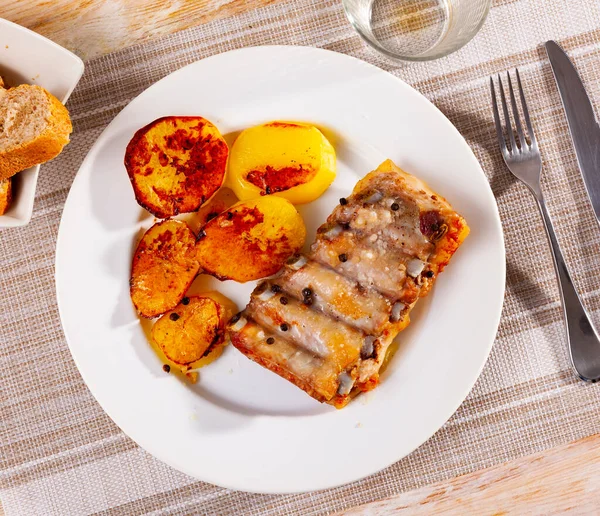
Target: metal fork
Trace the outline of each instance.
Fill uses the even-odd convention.
[[[516,75],[521,104],[529,139],[526,139],[519,113],[510,75],[507,71],[507,81],[515,127],[518,141],[515,137],[501,78],[498,74],[499,91],[506,128],[502,126],[493,78],[490,78],[491,94],[497,135],[503,158],[510,172],[527,186],[535,198],[542,217],[551,248],[565,317],[567,339],[572,365],[579,377],[587,381],[596,381],[600,379],[600,339],[582,302],[575,288],[569,273],[552,224],[541,189],[541,177],[542,165],[540,153],[530,118],[518,69]],[[508,143],[504,135],[506,131]]]

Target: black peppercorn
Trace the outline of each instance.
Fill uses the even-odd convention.
[[[434,272],[431,270],[430,270],[426,272],[425,275],[428,278],[432,278],[434,276]]]
[[[267,344],[273,344],[275,341],[276,340],[272,337],[270,337],[266,339]]]
[[[177,321],[180,317],[177,313],[173,312],[175,313],[171,313],[169,317],[171,321]]]
[[[314,301],[312,297],[307,297],[303,299],[303,303],[307,306],[308,306],[312,305]]]
[[[227,218],[228,220],[232,220],[234,215],[232,212],[227,212]]]
[[[288,299],[286,297],[282,296],[280,299],[280,303],[283,305],[287,305],[288,303]]]
[[[278,293],[281,292],[282,288],[278,285],[277,284],[273,284],[271,287],[271,291],[274,293]]]
[[[163,371],[167,373],[171,372],[170,371],[170,366],[168,364],[164,364],[162,367]]]
[[[289,328],[287,324],[285,323],[281,324],[280,327],[281,331],[288,331]]]
[[[189,297],[184,297],[181,302],[184,305],[188,305],[190,301]]]
[[[340,198],[339,201],[340,205],[342,205],[343,206],[348,204],[348,202],[346,198]]]
[[[346,254],[344,253],[343,253],[338,256],[338,257],[341,262],[346,262],[348,258]]]
[[[393,204],[392,202],[391,209],[393,211],[398,211],[400,206],[399,205],[398,203],[394,202]]]
[[[304,297],[309,297],[313,295],[313,293],[311,289],[307,287],[302,290],[302,293]]]

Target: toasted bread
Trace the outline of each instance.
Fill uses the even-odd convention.
[[[39,86],[27,85],[21,85],[5,91],[0,98],[0,180],[8,178],[21,171],[30,167],[47,161],[57,156],[68,142],[72,127],[68,111],[59,100],[43,88]]]
[[[9,208],[12,201],[12,181],[11,177],[6,179],[0,180],[0,215],[4,215]],[[5,84],[3,79],[0,75],[0,100],[4,94],[6,94]]]
[[[7,178],[9,179],[0,180],[0,215],[4,215],[9,208],[12,200],[12,178]]]
[[[137,131],[127,147],[124,162],[133,187],[137,202],[151,213],[160,218],[165,218],[179,214],[196,211],[214,195],[224,182],[229,149],[218,130],[212,123],[202,117],[172,116],[160,118]]]

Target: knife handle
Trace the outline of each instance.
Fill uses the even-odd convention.
[[[573,368],[581,379],[594,382],[600,379],[600,339],[573,283],[559,245],[550,216],[542,195],[535,195],[542,217],[552,252],[554,264],[558,279],[566,326],[568,346]]]

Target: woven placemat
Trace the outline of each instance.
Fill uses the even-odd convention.
[[[600,306],[600,233],[588,205],[549,66],[540,45],[547,39],[557,39],[575,60],[594,102],[600,100],[600,3],[587,1],[495,0],[488,20],[479,35],[462,50],[446,58],[427,63],[391,65],[367,49],[345,20],[340,0],[289,0],[227,19],[213,22],[88,62],[85,75],[68,104],[75,126],[72,142],[60,157],[42,168],[33,219],[27,227],[0,231],[0,497],[6,514],[132,514],[148,512],[159,514],[326,514],[562,444],[600,431],[600,387],[576,380],[569,367],[555,275],[539,215],[530,195],[510,177],[498,153],[489,101],[488,76],[519,65],[544,159],[544,189],[569,264],[586,303],[598,323]],[[66,345],[57,310],[54,283],[54,251],[59,221],[68,190],[83,158],[106,124],[136,95],[157,80],[188,63],[229,49],[262,44],[314,45],[353,55],[391,71],[426,95],[447,115],[468,141],[483,166],[497,198],[505,232],[507,252],[507,293],[498,336],[486,367],[473,391],[457,412],[433,438],[408,457],[376,475],[337,489],[301,495],[271,496],[235,492],[199,482],[172,469],[147,454],[121,432],[97,404],[80,377]],[[464,320],[465,331],[477,320]]]

